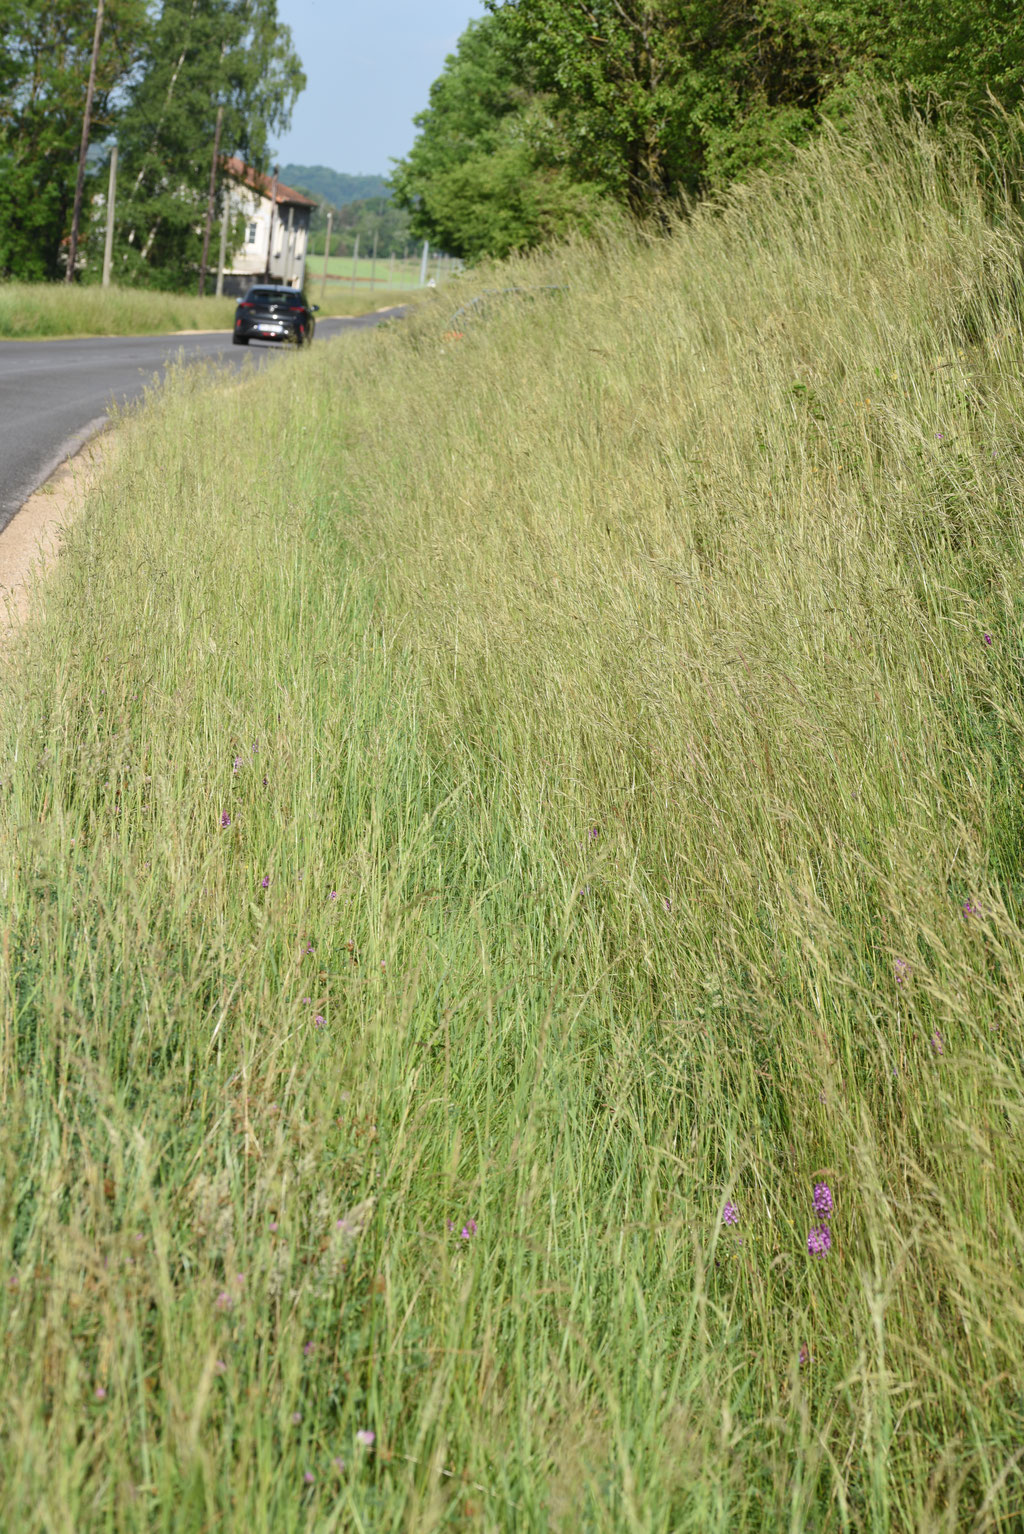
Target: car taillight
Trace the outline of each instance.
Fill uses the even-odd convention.
[[[238,308],[243,309],[250,309],[255,307],[255,305],[251,303],[243,301],[239,301]]]

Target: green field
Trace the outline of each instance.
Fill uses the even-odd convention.
[[[405,306],[418,303],[429,295],[421,291],[401,288],[378,287],[372,290],[368,287],[358,288],[354,293],[346,286],[328,283],[323,294],[319,280],[311,281],[307,273],[306,292],[308,302],[320,305],[320,317],[339,316],[357,316],[393,306]]]
[[[1021,220],[1008,194],[982,190],[973,146],[872,120],[658,239],[570,249],[508,266],[491,285],[538,289],[467,309],[453,336],[448,302],[432,294],[408,320],[289,357],[243,382],[181,369],[117,430],[107,472],[72,530],[37,619],[7,648],[0,705],[1,975],[0,1462],[5,1527],[20,1531],[566,1531],[918,1534],[1021,1528],[1024,1350],[1021,1051],[1024,1004],[1024,565]]]
[[[370,258],[360,255],[355,265],[356,287],[361,288],[373,281],[376,287],[410,288],[419,286],[421,266],[419,258],[406,262],[395,259],[393,282],[390,277],[391,267],[390,258],[379,256],[375,264]],[[329,282],[339,279],[351,284],[353,276],[354,257],[332,255],[328,261]],[[323,271],[324,259],[322,255],[309,255],[307,262],[307,287],[319,286]],[[428,279],[445,280],[450,275],[447,261],[442,269],[436,256],[431,255],[428,262]]]

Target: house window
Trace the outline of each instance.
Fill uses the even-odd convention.
[[[251,221],[248,226],[247,244],[255,246],[257,238],[257,225],[256,221]]]

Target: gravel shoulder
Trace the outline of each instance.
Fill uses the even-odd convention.
[[[7,641],[31,615],[42,582],[59,557],[63,533],[79,512],[102,467],[115,447],[116,432],[104,431],[93,436],[70,457],[24,502],[17,515],[0,531],[0,641]]]

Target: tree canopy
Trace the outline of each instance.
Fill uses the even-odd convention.
[[[486,0],[490,15],[467,29],[434,86],[413,148],[392,175],[397,198],[412,211],[413,231],[461,255],[499,255],[546,240],[605,206],[647,216],[682,198],[705,195],[784,157],[828,116],[839,121],[858,98],[882,85],[905,86],[918,102],[950,103],[979,120],[992,114],[992,97],[1012,112],[1024,95],[1024,10],[1016,0]]]
[[[276,0],[162,0],[155,6],[144,0],[106,0],[93,109],[92,142],[118,141],[120,160],[115,270],[119,279],[175,288],[191,282],[199,253],[218,108],[223,108],[222,148],[264,168],[268,136],[287,127],[294,102],[305,82],[288,30],[278,21]],[[0,275],[36,279],[60,276],[74,191],[83,108],[96,11],[95,0],[0,0],[0,26],[5,41],[0,56]],[[93,194],[103,191],[104,154],[94,166],[87,189],[81,250],[95,257],[103,229],[88,226]]]
[[[95,18],[95,0],[65,0],[58,6],[50,0],[0,0],[0,233],[0,273],[36,280],[58,276],[61,243],[70,225]],[[98,60],[93,112],[94,135],[104,139],[116,121],[118,97],[135,71],[147,23],[144,0],[108,0]]]
[[[470,24],[431,90],[428,107],[414,119],[420,131],[409,157],[397,164],[391,179],[396,202],[410,210],[413,234],[466,259],[502,254],[588,222],[598,210],[601,195],[584,174],[569,172],[558,130],[550,114],[548,98],[535,86],[533,69],[505,14],[497,13]]]
[[[349,204],[388,196],[387,180],[383,175],[373,174],[353,175],[339,172],[321,165],[311,166],[283,163],[280,168],[281,180],[294,187],[305,190],[333,209],[339,209]]]

